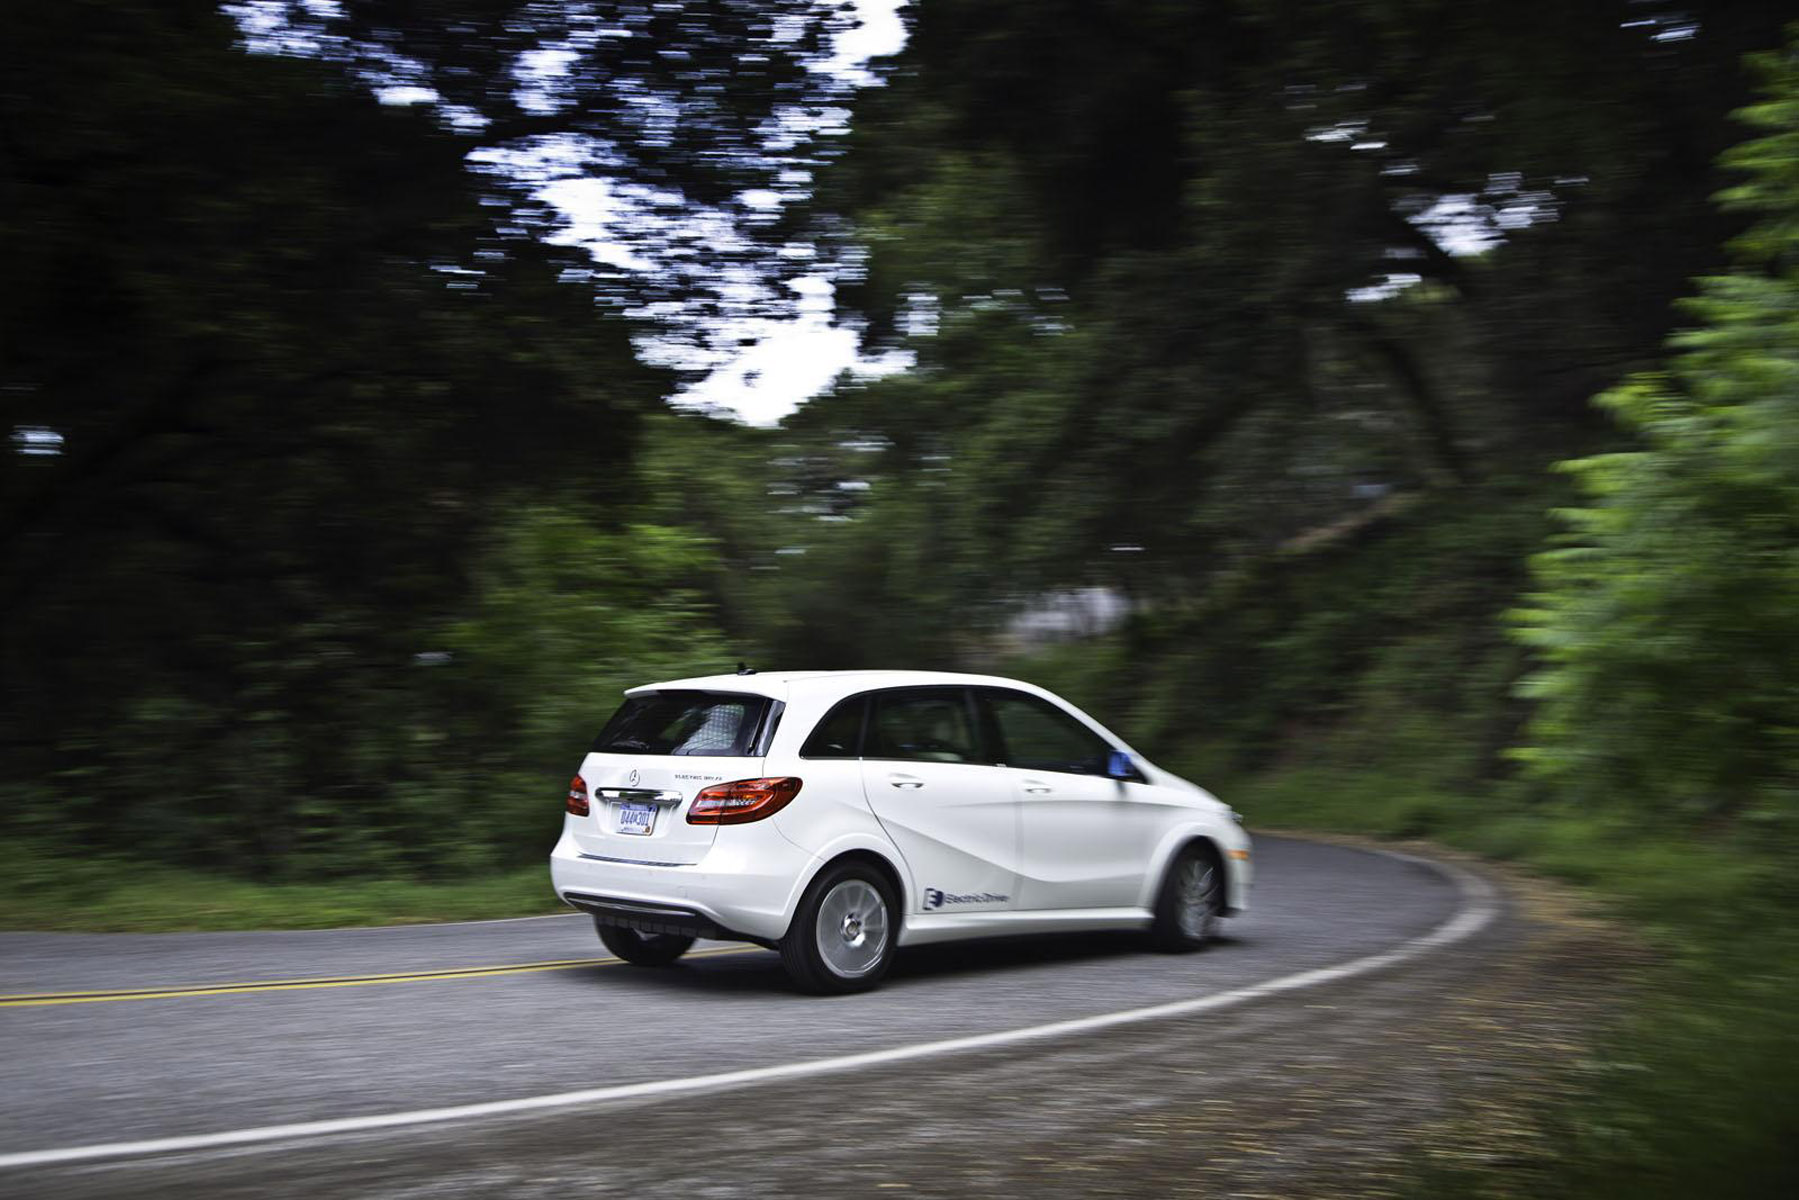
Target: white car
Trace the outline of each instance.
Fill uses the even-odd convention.
[[[1150,764],[1090,717],[1042,688],[1004,678],[914,671],[747,672],[635,687],[596,739],[569,788],[563,832],[550,858],[554,889],[566,903],[592,914],[604,945],[628,962],[656,967],[674,962],[698,938],[742,940],[777,949],[799,988],[828,993],[859,991],[879,983],[900,946],[999,935],[1108,929],[1148,930],[1155,944],[1174,951],[1197,949],[1213,934],[1219,917],[1244,910],[1251,881],[1250,843],[1235,812],[1200,788]]]

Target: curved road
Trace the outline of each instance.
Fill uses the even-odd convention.
[[[294,1143],[168,1155],[123,1154],[100,1162],[19,1165],[17,1155],[46,1150],[191,1136],[283,1124],[386,1114],[768,1067],[1087,1017],[1232,992],[1401,948],[1464,913],[1470,900],[1451,877],[1415,861],[1290,839],[1257,839],[1258,881],[1252,912],[1225,925],[1225,937],[1196,956],[1157,956],[1120,935],[919,948],[904,953],[883,989],[868,995],[822,1000],[794,995],[787,987],[775,954],[759,949],[709,946],[674,970],[645,971],[607,960],[586,917],[562,916],[476,924],[274,933],[120,935],[0,934],[0,1196],[229,1191],[213,1166],[179,1179],[181,1164],[232,1155],[237,1180],[267,1195],[275,1160]],[[337,1186],[356,1188],[378,1177],[392,1195],[413,1186],[443,1190],[452,1160],[440,1151],[518,1134],[519,1118],[458,1122],[446,1133],[412,1127],[315,1140],[308,1152],[351,1163]],[[630,1105],[587,1105],[531,1118],[533,1136],[610,1146],[609,1161],[636,1164],[665,1136],[632,1119]],[[753,1123],[759,1111],[756,1088],[660,1102],[653,1129],[664,1130],[673,1113],[717,1113],[726,1124]],[[1034,1044],[1038,1066],[1061,1055],[1074,1071],[1096,1053],[1077,1036]],[[936,1059],[920,1070],[939,1088],[981,1070],[980,1056]],[[843,1075],[821,1076],[798,1085],[800,1095],[827,1096]],[[470,1195],[494,1181],[480,1173],[464,1177]],[[324,986],[290,986],[282,981],[331,980]]]

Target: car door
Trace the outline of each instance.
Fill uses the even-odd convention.
[[[1137,906],[1154,833],[1154,816],[1142,783],[1109,778],[1104,771],[1114,746],[1072,714],[1043,698],[1010,689],[982,688],[976,693],[999,760],[1016,791],[1020,808],[1019,908],[1027,910]]]
[[[897,847],[912,878],[915,912],[946,914],[1002,911],[1014,907],[1020,834],[1015,787],[1005,772],[995,767],[984,745],[968,688],[958,686],[893,689],[873,693],[863,749],[863,784],[872,809]]]

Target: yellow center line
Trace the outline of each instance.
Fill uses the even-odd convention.
[[[415,972],[222,983],[143,989],[0,995],[0,1008],[45,1006],[214,996],[465,979],[620,965],[622,960],[611,958],[587,958]],[[690,953],[686,958],[710,957],[753,952],[761,947],[745,946],[720,948]]]

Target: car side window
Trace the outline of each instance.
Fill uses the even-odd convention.
[[[864,693],[841,702],[831,710],[812,732],[800,750],[802,758],[855,758],[860,756],[864,717],[869,697]]]
[[[958,688],[932,689],[900,690],[876,694],[865,752],[865,757],[907,761],[959,763],[984,763],[964,689]]]
[[[1113,747],[1076,718],[1039,698],[1022,693],[985,689],[980,696],[995,724],[1001,740],[1001,761],[1010,767],[1057,772],[1103,775]]]

